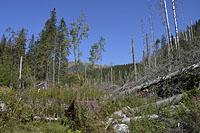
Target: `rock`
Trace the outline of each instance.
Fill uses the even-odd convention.
[[[126,115],[121,111],[123,110],[119,110],[119,111],[114,112],[114,115],[118,116],[122,118],[126,117]]]
[[[123,123],[125,123],[129,124],[131,119],[128,117],[124,117],[122,120]]]
[[[125,115],[127,114],[124,114],[122,110],[121,110],[114,112],[114,115],[118,116],[119,117],[120,117],[121,122],[126,123],[130,123],[131,118],[130,120],[130,118]]]
[[[115,124],[113,128],[115,133],[129,133],[129,129],[127,125],[125,124],[116,124],[116,126]]]
[[[114,118],[109,118],[107,122],[106,121],[106,125],[110,125],[112,123],[113,119]]]

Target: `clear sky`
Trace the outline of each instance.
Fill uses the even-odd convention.
[[[7,27],[11,27],[15,30],[18,30],[23,27],[27,29],[29,38],[31,34],[36,34],[37,37],[44,26],[45,21],[49,18],[50,11],[55,7],[57,11],[58,20],[59,18],[64,17],[68,24],[74,20],[79,16],[81,11],[83,11],[90,26],[89,38],[83,42],[81,48],[83,52],[82,60],[87,61],[88,59],[90,46],[99,39],[100,36],[104,36],[106,39],[106,51],[103,56],[103,64],[125,64],[131,62],[131,52],[130,45],[131,39],[133,36],[136,44],[136,57],[138,62],[141,59],[143,46],[142,42],[141,29],[141,25],[140,23],[143,18],[145,26],[145,32],[149,32],[148,17],[148,6],[151,1],[153,9],[154,28],[158,37],[165,32],[162,22],[162,18],[158,6],[158,0],[1,0],[0,7],[0,36],[4,32]],[[179,24],[181,29],[189,23],[190,17],[194,23],[194,21],[200,19],[200,0],[176,0],[179,2],[178,6],[179,20]],[[170,21],[172,32],[173,30],[173,21],[170,13]],[[168,2],[169,10],[171,10],[171,0],[167,0]]]

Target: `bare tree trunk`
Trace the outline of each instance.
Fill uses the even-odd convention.
[[[142,40],[143,40],[143,66],[144,66],[144,69],[145,69],[145,56],[147,55],[145,54],[145,42],[147,42],[145,41],[145,34],[144,34],[144,23],[143,20],[141,20],[141,33],[142,33]],[[145,70],[144,71],[145,71]]]
[[[81,58],[80,60],[81,55],[80,46],[78,44],[78,62],[76,63],[80,64]]]
[[[121,71],[119,71],[119,81],[121,81]]]
[[[191,35],[191,28],[189,26],[188,28],[187,31],[188,29],[189,41],[193,40],[190,38],[192,38]]]
[[[20,63],[19,76],[19,89],[23,88],[22,87],[22,67],[23,57],[21,55],[20,59]]]
[[[111,75],[110,79],[112,86],[113,84],[113,70],[111,65],[111,71],[110,69],[111,73],[110,71]]]
[[[135,55],[135,51],[134,42],[132,38],[132,61],[134,69],[134,73],[135,81],[137,81],[137,69]]]
[[[150,35],[146,34],[146,50],[147,62],[149,69],[151,67],[151,63],[150,50],[149,40],[149,36]]]
[[[175,0],[172,0],[172,7],[173,11],[174,23],[176,35],[176,39],[175,43],[176,49],[179,49],[179,44],[180,46],[179,41],[179,32],[178,27],[177,18],[176,9]]]
[[[35,89],[36,87],[36,67],[34,63],[34,80],[33,83],[34,81],[33,85]]]
[[[58,68],[58,78],[57,76],[58,80],[58,84],[60,84],[60,77],[61,65],[61,51],[62,53],[61,49],[61,45],[60,47],[59,57]]]
[[[101,65],[101,69],[100,72],[101,70],[100,74],[101,72],[100,76],[101,80],[101,85],[103,82],[103,75],[102,64]]]
[[[168,43],[168,53],[170,57],[170,54],[172,46],[172,41],[170,27],[168,13],[167,5],[166,0],[163,0],[164,5],[165,17],[165,21],[167,33]]]
[[[152,40],[150,41],[153,47],[155,48],[155,44],[156,46],[155,41],[155,35],[154,28],[153,15],[153,11],[151,2],[149,0],[149,18],[150,32],[151,36],[150,34]],[[156,63],[156,56],[154,56],[154,66],[156,67],[157,66]]]
[[[73,53],[74,55],[74,63],[76,67],[77,65],[77,58],[76,55],[77,57],[76,52],[76,48],[74,43]]]
[[[85,64],[84,75],[85,83],[87,83],[87,68]]]
[[[49,68],[48,63],[47,61],[46,68],[46,82],[45,89],[47,89],[49,84]]]
[[[54,88],[55,85],[55,64],[56,50],[56,35],[54,39],[54,43],[53,56],[53,69],[52,82]]]
[[[191,35],[191,39],[195,38],[194,37],[194,33],[192,24],[192,20],[190,18],[190,25]]]

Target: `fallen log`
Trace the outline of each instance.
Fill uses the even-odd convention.
[[[106,133],[109,127],[112,125],[118,124],[119,121],[117,119],[113,119],[118,117],[116,117],[117,115],[120,119],[120,122],[129,124],[131,120],[132,121],[137,121],[145,119],[152,120],[156,120],[162,118],[160,115],[155,114],[140,116],[135,116],[136,111],[137,112],[141,112],[141,110],[144,110],[149,108],[154,107],[159,110],[162,107],[166,107],[170,105],[171,106],[176,107],[173,105],[175,105],[181,102],[182,99],[185,94],[178,94],[180,95],[175,95],[169,98],[164,99],[156,102],[155,103],[151,103],[146,105],[134,108],[126,107],[125,107],[120,110],[113,113],[106,123],[105,132]],[[127,117],[127,113],[129,113],[129,116],[130,116],[130,113],[133,114],[133,117],[129,117]],[[187,111],[187,109],[184,105],[183,107],[185,107]]]
[[[49,117],[45,117],[35,116],[34,115],[33,120],[38,121],[43,121],[41,120],[46,121],[47,121],[54,122],[52,121],[57,121],[61,118]]]
[[[156,102],[155,103],[151,103],[143,106],[137,107],[132,110],[135,110],[137,112],[142,110],[143,109],[147,109],[151,107],[154,107],[158,110],[163,107],[165,107],[178,104],[179,103],[180,103],[184,95],[187,95],[185,94],[178,94],[180,95],[175,95],[169,98],[164,99]]]
[[[200,62],[196,64],[193,64],[193,65],[182,69],[172,73],[168,75],[163,77],[159,77],[156,79],[155,80],[144,83],[138,86],[133,87],[133,86],[131,85],[135,83],[130,83],[125,85],[113,93],[114,96],[121,95],[126,95],[135,93],[139,91],[147,89],[152,86],[155,85],[156,85],[165,81],[171,80],[175,77],[179,75],[191,72],[199,68],[200,68]]]

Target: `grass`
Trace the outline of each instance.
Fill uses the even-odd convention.
[[[13,122],[6,128],[5,132],[16,133],[28,133],[26,132],[33,133],[37,133],[35,132],[40,133],[38,132],[47,133],[64,133],[66,132],[66,128],[59,123],[56,122],[56,123],[39,122],[31,122],[24,124],[17,122]]]
[[[73,88],[57,88],[45,90],[29,89],[22,91],[14,90],[6,88],[6,89],[0,88],[0,99],[6,103],[8,109],[6,113],[0,113],[0,131],[7,132],[21,133],[30,132],[52,132],[50,133],[58,132],[62,133],[63,132],[72,133],[72,127],[76,126],[76,133],[83,132],[91,133],[99,132],[103,132],[106,125],[103,121],[104,121],[112,116],[113,112],[120,110],[124,107],[128,106],[136,110],[134,114],[127,114],[128,117],[143,116],[154,114],[158,114],[166,119],[153,120],[149,120],[148,118],[135,121],[132,120],[129,126],[130,132],[170,132],[173,128],[177,130],[177,123],[180,123],[182,128],[188,131],[199,132],[200,123],[200,102],[193,99],[200,97],[200,92],[197,88],[193,91],[188,92],[187,96],[183,99],[181,103],[186,106],[180,106],[176,108],[164,107],[158,110],[154,106],[146,108],[136,108],[152,103],[156,102],[156,97],[149,98],[141,97],[143,96],[132,95],[124,97],[120,97],[114,100],[110,99],[103,101],[102,97],[103,97],[105,93],[99,90],[94,88],[90,88],[85,86],[78,89],[80,93],[79,97],[76,102],[83,101],[91,101],[96,100],[98,107],[98,109],[94,111],[90,111],[86,106],[75,105],[78,110],[78,118],[80,122],[80,125],[75,125],[78,124],[72,121],[65,116],[64,108],[69,106],[69,105],[73,99],[77,98],[77,89]],[[62,120],[56,122],[36,121],[32,121],[32,116],[36,115],[41,116],[49,116],[53,117],[56,113]],[[112,132],[112,128],[108,131]],[[185,109],[191,110],[189,112]]]

